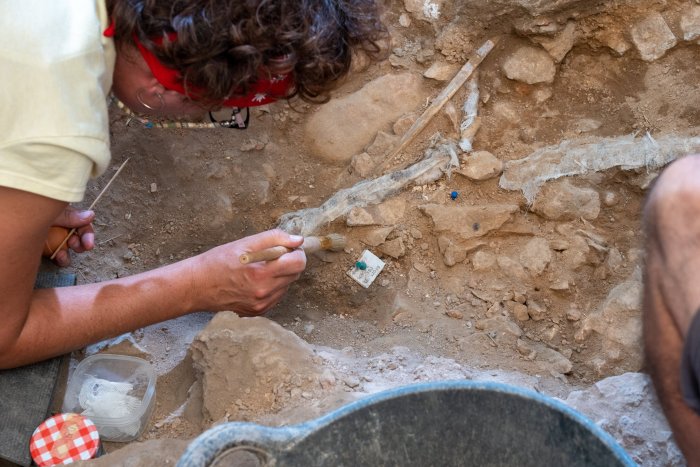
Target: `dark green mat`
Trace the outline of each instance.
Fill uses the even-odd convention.
[[[0,458],[24,466],[29,466],[32,461],[29,451],[29,441],[36,427],[47,418],[63,357],[59,357],[12,370],[0,370]],[[76,275],[61,273],[54,271],[43,271],[38,274],[35,288],[46,288],[76,285]]]

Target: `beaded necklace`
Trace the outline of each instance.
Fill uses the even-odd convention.
[[[222,128],[247,129],[249,121],[249,112],[247,107],[245,119],[241,113],[241,109],[237,107],[232,107],[232,114],[230,120],[215,120],[211,112],[208,114],[212,122],[191,122],[175,120],[160,120],[154,121],[141,116],[134,112],[115,96],[111,93],[110,100],[114,104],[129,117],[126,124],[128,125],[133,120],[137,121],[146,128],[195,128],[199,129],[204,128]]]

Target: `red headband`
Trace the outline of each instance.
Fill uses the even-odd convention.
[[[264,105],[288,96],[293,85],[291,74],[280,74],[268,79],[260,79],[251,85],[248,95],[226,99],[221,103],[227,107],[250,107]],[[202,90],[189,85],[189,94],[185,89],[178,71],[165,66],[135,37],[133,38],[142,56],[146,62],[153,75],[164,88],[175,91],[184,95],[191,95]],[[106,37],[113,37],[115,32],[114,23],[109,26],[103,33]],[[176,40],[176,33],[168,33],[169,40]],[[162,39],[156,39],[155,44],[162,45]]]

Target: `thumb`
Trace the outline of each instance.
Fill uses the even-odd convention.
[[[57,225],[69,228],[78,228],[86,225],[90,223],[94,220],[95,214],[93,210],[79,210],[71,208],[67,208],[55,219],[55,225]]]

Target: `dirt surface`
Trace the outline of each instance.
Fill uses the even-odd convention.
[[[585,2],[569,1],[435,2],[439,17],[425,16],[421,1],[391,2],[385,18],[393,36],[389,58],[352,74],[324,107],[296,101],[253,109],[249,130],[145,129],[114,108],[112,114],[113,168],[89,186],[86,206],[126,157],[132,159],[100,204],[96,223],[97,250],[74,260],[81,284],[137,273],[195,255],[222,243],[274,227],[282,214],[319,206],[339,190],[378,175],[355,155],[366,151],[373,163],[382,159],[382,141],[372,145],[378,132],[399,136],[446,85],[471,52],[489,38],[498,38],[497,45],[478,68],[480,126],[472,142],[474,151],[488,151],[494,158],[476,165],[474,153],[459,151],[460,167],[428,184],[411,184],[378,205],[360,206],[314,233],[338,232],[349,239],[345,251],[310,257],[306,272],[276,308],[265,315],[315,347],[350,352],[358,358],[395,354],[397,346],[423,358],[444,358],[466,368],[517,373],[536,379],[540,389],[559,396],[612,375],[642,370],[638,292],[641,261],[640,211],[648,184],[656,173],[653,167],[612,167],[547,182],[530,204],[521,191],[501,189],[498,179],[512,167],[508,163],[564,141],[589,141],[595,159],[596,144],[604,138],[691,135],[700,123],[700,95],[697,91],[700,51],[692,32],[698,30],[698,6],[688,1]],[[201,432],[196,407],[184,404],[197,376],[188,350],[190,342],[211,318],[211,313],[201,313],[138,331],[110,345],[109,351],[144,356],[158,369],[158,406],[144,438],[189,438]],[[417,76],[421,103],[388,123],[372,126],[397,108],[374,114],[375,100],[362,89],[382,76]],[[387,170],[421,159],[435,133],[459,142],[465,85]],[[348,157],[321,153],[329,132],[308,122],[328,105],[335,111],[330,125],[365,148]],[[366,248],[387,262],[385,268],[367,290],[346,275]],[[662,29],[647,34],[660,56],[643,59],[646,49],[635,28],[658,12],[676,41],[671,46]],[[440,215],[459,219],[456,209],[478,208],[490,212],[467,226],[442,225]],[[448,70],[446,80],[427,78],[422,75],[436,63]],[[511,64],[522,48],[547,56],[532,55],[520,64]],[[497,206],[513,206],[502,219],[491,211]],[[349,111],[331,107],[335,101],[350,102]],[[368,225],[348,225],[350,219],[364,219]],[[415,382],[415,374],[406,372],[404,384]],[[243,418],[258,421],[262,416],[253,412]],[[391,101],[390,85],[383,94]],[[476,178],[468,167],[481,170]]]

